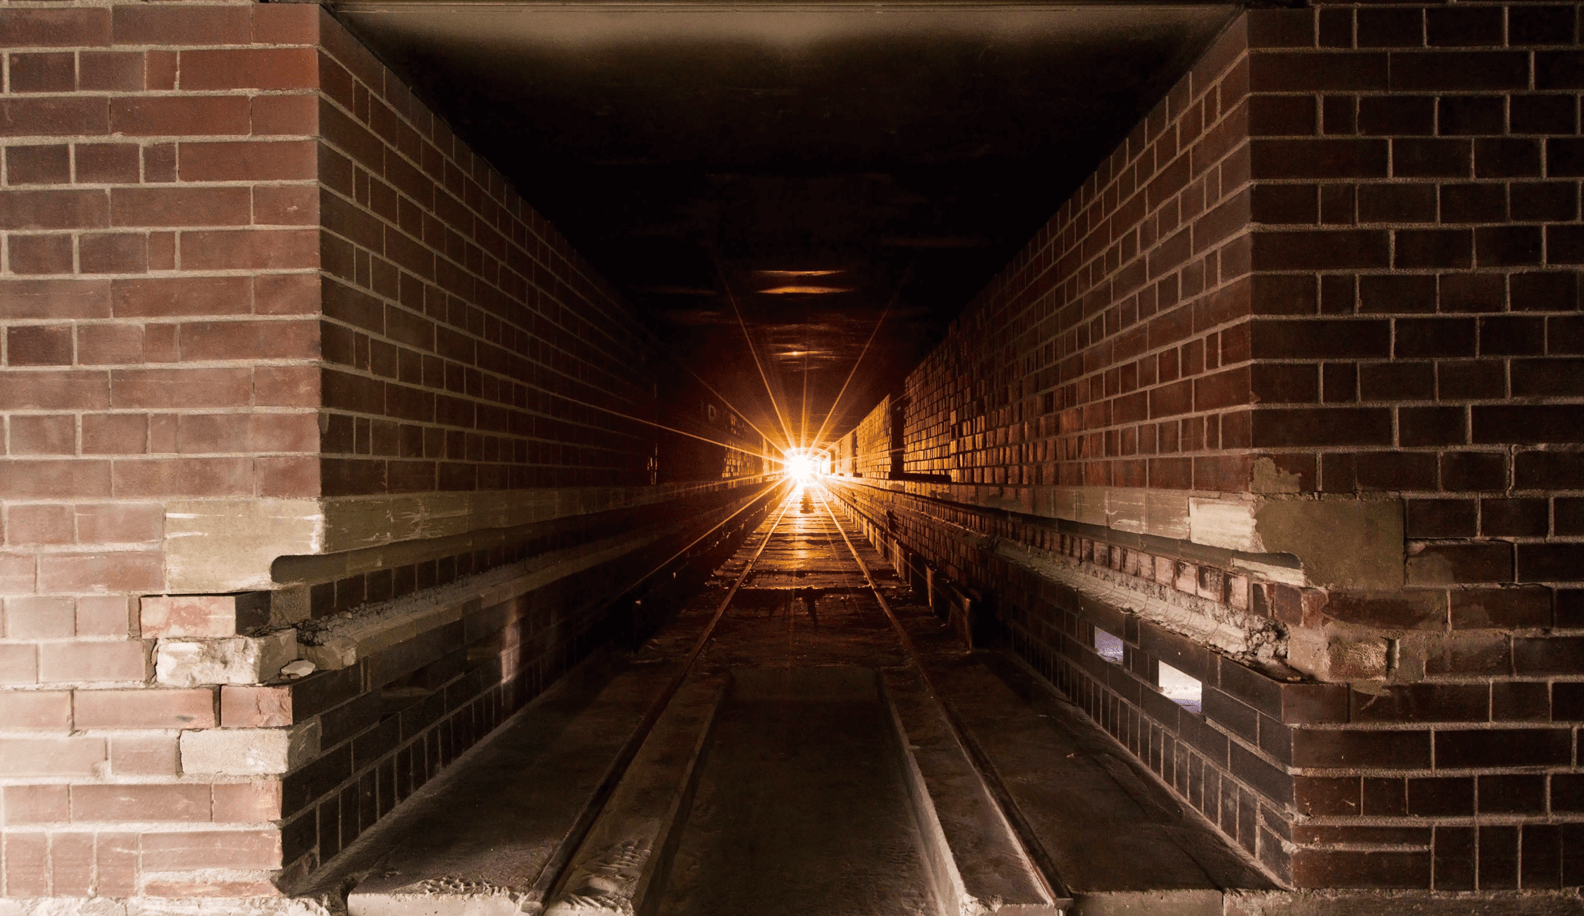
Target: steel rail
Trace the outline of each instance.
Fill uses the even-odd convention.
[[[634,731],[625,742],[567,836],[552,855],[524,897],[523,912],[540,912],[551,893],[563,880],[576,852],[587,838],[588,833],[665,709],[673,699],[711,638],[725,611],[769,543],[791,504],[790,491],[778,514],[742,571],[733,582],[698,639],[681,664],[680,669],[650,705]]]
[[[853,557],[867,585],[892,625],[904,650],[915,666],[928,694],[942,710],[954,737],[967,754],[971,763],[1012,829],[1014,836],[1033,865],[1033,870],[1053,904],[1064,911],[1072,909],[1073,896],[1060,879],[1054,860],[1041,842],[998,773],[988,755],[966,729],[957,713],[939,691],[914,643],[881,590],[824,495],[824,487],[820,487],[820,500]]]

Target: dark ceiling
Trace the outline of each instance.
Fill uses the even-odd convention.
[[[946,326],[1202,52],[1234,14],[1231,5],[800,3],[523,3],[398,1],[339,3],[336,12],[623,291],[686,364],[768,434],[789,425],[793,440],[847,432],[939,340]],[[832,405],[849,374],[853,380],[833,414]]]

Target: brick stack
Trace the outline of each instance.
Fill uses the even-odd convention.
[[[654,437],[622,414],[652,415],[648,346],[635,319],[519,195],[317,5],[224,3],[0,5],[5,88],[0,95],[0,342],[0,521],[0,897],[276,896],[312,871],[611,634],[601,605],[747,500],[752,478],[647,489]],[[383,519],[351,545],[303,540],[286,560],[261,555],[191,564],[170,549],[206,539],[204,506],[219,520],[249,506],[284,517]],[[297,641],[293,627],[405,597],[428,622],[416,637],[374,629],[330,646]],[[477,521],[437,533],[402,528],[429,508]],[[324,670],[288,684],[275,673],[299,652],[316,653]],[[208,580],[248,584],[167,598],[173,583]],[[241,532],[243,543],[268,543],[264,529]],[[474,490],[496,491],[488,502],[464,502]]]
[[[1013,646],[1282,881],[1297,886],[1502,891],[1584,883],[1584,779],[1578,739],[1584,710],[1583,388],[1580,343],[1580,98],[1584,73],[1576,5],[1344,5],[1246,14],[963,315],[944,344],[906,381],[905,469],[952,476],[955,486],[868,483],[842,488],[849,502],[949,576],[995,596],[998,621]],[[1402,516],[1398,584],[1326,582],[1250,567],[1247,556],[1112,512],[1065,514],[1064,507],[1154,500],[1129,493],[1232,498],[1237,506],[1325,496],[1337,505],[1390,506]],[[1318,684],[1281,665],[1249,665],[1084,594],[1073,582],[1099,580],[1168,601],[1208,601],[1222,614],[1304,640],[1329,640],[1333,655]],[[1202,713],[1163,701],[1155,686],[1162,661],[1204,682]],[[965,531],[1022,545],[1072,575],[1055,582]],[[1107,662],[1093,649],[1096,626],[1125,639],[1123,664]]]

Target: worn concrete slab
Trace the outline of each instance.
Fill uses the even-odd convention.
[[[892,669],[881,673],[908,759],[915,805],[920,809],[919,820],[927,841],[940,848],[939,870],[945,872],[947,888],[936,893],[947,901],[949,912],[1016,914],[1051,916],[1061,912],[959,742],[938,704],[933,701],[914,669]]]
[[[654,912],[654,902],[667,886],[675,826],[692,804],[695,767],[725,692],[727,678],[712,677],[693,680],[681,687],[663,712],[573,858],[566,875],[544,909],[545,916],[623,916]]]
[[[932,890],[936,883],[908,794],[898,746],[874,671],[846,666],[739,668],[699,769],[696,801],[678,838],[671,881],[655,912],[678,916],[748,913],[765,916],[818,913],[836,916],[937,916],[945,912]]]

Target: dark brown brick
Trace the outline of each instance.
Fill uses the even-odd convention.
[[[1506,302],[1506,286],[1504,276],[1499,274],[1469,273],[1442,274],[1439,279],[1440,311],[1444,313],[1495,312],[1505,311]]]
[[[1396,327],[1394,355],[1399,358],[1449,358],[1474,356],[1476,351],[1477,325],[1474,318],[1399,318],[1394,320]]]
[[[1517,221],[1540,221],[1561,222],[1575,220],[1579,214],[1578,187],[1574,182],[1523,182],[1509,185],[1511,218]]]
[[[1571,97],[1552,95],[1517,95],[1509,98],[1509,123],[1511,131],[1516,134],[1575,134],[1578,125],[1577,108]]]
[[[1480,138],[1475,141],[1475,174],[1477,178],[1501,178],[1540,177],[1542,173],[1540,144],[1534,140],[1510,138]]]
[[[1475,809],[1475,780],[1471,777],[1428,777],[1408,779],[1408,814],[1418,817],[1472,816]]]
[[[1388,321],[1375,319],[1367,320],[1330,319],[1294,321],[1256,319],[1250,323],[1251,339],[1251,354],[1254,359],[1324,359],[1385,357],[1389,355],[1391,327]]]
[[[1476,405],[1472,408],[1473,426],[1473,441],[1477,444],[1566,443],[1584,442],[1584,405],[1534,405],[1509,404],[1497,406]]]
[[[1534,582],[1568,582],[1584,580],[1584,544],[1578,543],[1537,544],[1527,543],[1518,545],[1518,563],[1519,581]]]
[[[1475,886],[1475,870],[1471,865],[1476,859],[1476,833],[1473,827],[1452,827],[1439,825],[1435,827],[1433,844],[1434,864],[1434,889],[1443,891],[1472,890]]]
[[[1506,373],[1501,361],[1483,360],[1445,361],[1436,365],[1436,387],[1442,400],[1472,400],[1491,399],[1504,397],[1507,389]]]
[[[1512,545],[1504,542],[1456,544],[1440,542],[1410,546],[1407,565],[1408,583],[1418,585],[1505,582],[1513,581],[1513,562]]]
[[[1359,307],[1361,312],[1379,314],[1402,313],[1435,313],[1438,300],[1436,278],[1432,276],[1414,275],[1366,275],[1359,278]]]
[[[1447,626],[1447,592],[1438,590],[1358,591],[1333,590],[1325,610],[1327,616],[1347,622],[1392,629],[1418,629],[1441,630]]]
[[[1420,888],[1429,886],[1431,872],[1430,851],[1376,851],[1300,848],[1293,854],[1292,873],[1295,884],[1304,887],[1392,888]]]
[[[1399,444],[1405,447],[1466,444],[1468,438],[1465,412],[1462,408],[1450,407],[1434,407],[1412,408],[1405,407],[1398,410]]]
[[[1537,729],[1520,729],[1436,730],[1435,735],[1435,764],[1437,769],[1480,768],[1526,766],[1564,766],[1570,764],[1572,752],[1572,733],[1566,729]]]
[[[1252,444],[1257,448],[1314,445],[1390,445],[1392,436],[1390,411],[1377,408],[1327,408],[1289,409],[1257,409],[1253,416]]]
[[[1478,813],[1513,814],[1543,814],[1545,810],[1546,779],[1543,774],[1526,775],[1482,775],[1477,778]]]
[[[1391,141],[1392,175],[1398,178],[1466,178],[1472,174],[1472,144],[1468,140],[1438,139],[1396,138]]]
[[[1584,453],[1573,452],[1525,451],[1516,455],[1514,465],[1514,482],[1516,487],[1523,490],[1544,489],[1584,489]]]
[[[1507,189],[1505,185],[1493,183],[1452,183],[1440,185],[1441,221],[1445,223],[1487,223],[1504,221],[1507,217]]]
[[[1543,319],[1513,316],[1490,316],[1479,318],[1479,351],[1481,356],[1518,356],[1543,354],[1545,350],[1545,323]]]
[[[1505,123],[1505,98],[1498,96],[1443,96],[1438,101],[1438,133],[1449,136],[1478,136],[1504,133]]]
[[[1365,401],[1394,401],[1433,400],[1436,396],[1436,364],[1428,361],[1420,362],[1404,362],[1395,361],[1388,363],[1367,363],[1359,368],[1360,398]]]
[[[1512,275],[1510,282],[1512,307],[1514,311],[1575,311],[1581,305],[1579,275],[1577,271],[1549,271],[1545,272],[1522,272]]]
[[[1495,537],[1526,537],[1545,536],[1549,531],[1549,500],[1529,498],[1525,499],[1480,499],[1481,515],[1481,530],[1484,535]]]
[[[1474,232],[1464,229],[1400,229],[1395,232],[1396,248],[1394,255],[1394,266],[1401,268],[1434,268],[1447,269],[1466,268],[1474,265]]]
[[[1470,499],[1410,499],[1405,503],[1406,521],[1406,536],[1412,539],[1472,537],[1477,534],[1478,524],[1477,501]]]
[[[1436,99],[1432,96],[1413,96],[1392,94],[1384,96],[1364,96],[1359,100],[1358,123],[1360,132],[1367,135],[1394,137],[1434,134],[1436,121]]]

